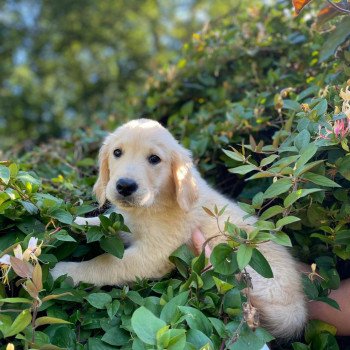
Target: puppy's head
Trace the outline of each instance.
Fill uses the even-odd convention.
[[[126,123],[107,137],[100,151],[99,158],[99,175],[93,190],[101,206],[107,199],[112,203],[124,209],[143,208],[166,206],[176,203],[185,211],[189,210],[197,198],[197,188],[195,170],[191,159],[190,152],[186,150],[173,138],[171,134],[156,121],[145,119],[139,119]]]

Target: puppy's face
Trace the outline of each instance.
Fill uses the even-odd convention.
[[[187,151],[180,146],[167,130],[155,121],[144,119],[131,121],[119,128],[105,140],[100,152],[100,174],[94,188],[97,197],[101,205],[107,199],[118,207],[126,209],[141,208],[148,208],[154,206],[169,205],[173,198],[183,210],[188,210],[196,198],[196,185],[192,170],[192,162]]]

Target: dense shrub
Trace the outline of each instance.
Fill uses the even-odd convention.
[[[292,20],[283,6],[274,8],[250,9],[251,22],[241,24],[240,14],[193,36],[193,41],[185,46],[183,57],[175,67],[150,79],[143,113],[161,121],[192,151],[203,176],[230,195],[238,196],[242,206],[249,214],[258,214],[260,218],[254,231],[248,234],[228,223],[223,229],[230,239],[229,244],[216,246],[210,259],[213,269],[207,269],[204,254],[196,257],[185,247],[181,247],[170,257],[178,270],[160,281],[137,281],[133,286],[97,288],[83,283],[73,289],[69,280],[63,277],[54,282],[48,271],[58,261],[87,259],[106,251],[120,257],[124,251],[116,231],[124,226],[121,216],[104,219],[100,227],[91,228],[75,225],[72,220],[78,215],[95,215],[99,213],[90,194],[96,176],[95,157],[104,132],[92,129],[77,132],[70,140],[50,142],[22,156],[19,161],[9,160],[0,163],[0,246],[2,258],[3,283],[0,288],[0,329],[3,349],[9,341],[19,348],[48,349],[258,349],[273,338],[263,329],[258,327],[248,299],[241,291],[246,286],[246,280],[238,281],[233,274],[249,264],[265,277],[271,277],[271,269],[258,251],[260,242],[271,240],[290,247],[300,260],[317,265],[318,271],[302,278],[308,298],[338,306],[327,294],[338,286],[350,254],[349,221],[350,215],[349,188],[350,180],[349,141],[350,95],[348,78],[349,47],[345,45],[337,54],[340,59],[326,61],[323,36],[311,31],[304,19]],[[287,344],[284,348],[303,349],[338,348],[334,327],[318,321],[311,321],[299,343]],[[205,208],[208,214],[214,218],[222,213],[223,208]],[[316,272],[322,279],[314,279]]]

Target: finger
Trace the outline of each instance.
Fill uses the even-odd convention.
[[[198,255],[202,252],[203,246],[203,245],[205,242],[205,238],[202,232],[197,228],[192,232],[192,241],[196,254]],[[208,244],[205,247],[205,256],[209,258],[211,253],[211,250]]]

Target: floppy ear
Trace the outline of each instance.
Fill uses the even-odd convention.
[[[98,201],[100,208],[105,203],[106,199],[106,187],[109,180],[109,176],[108,155],[108,149],[106,144],[103,144],[100,150],[99,155],[99,174],[96,182],[93,188],[93,190],[95,194]]]
[[[181,150],[173,152],[172,157],[172,172],[175,185],[175,190],[178,203],[181,209],[185,211],[189,211],[192,206],[198,198],[198,192],[196,180],[194,174],[194,166],[190,154],[190,152],[184,149],[179,149]]]

